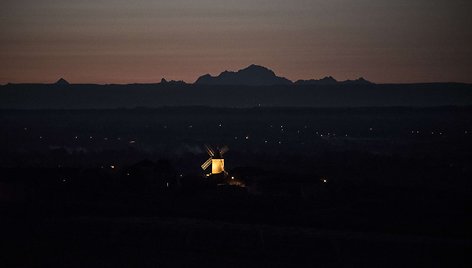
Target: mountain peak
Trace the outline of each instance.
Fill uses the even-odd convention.
[[[254,64],[252,64],[247,67],[241,70],[241,71],[244,70],[256,70],[271,71],[271,70],[266,67],[260,65]]]
[[[214,77],[208,74],[202,76],[197,79],[196,84],[219,85],[236,85],[259,86],[282,85],[287,85],[292,83],[291,81],[283,77],[279,77],[271,70],[265,67],[256,64],[252,64],[247,67],[236,72],[230,71],[225,71]]]
[[[70,85],[70,83],[66,80],[64,78],[60,78],[59,80],[55,82],[55,85]]]

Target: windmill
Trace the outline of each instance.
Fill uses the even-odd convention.
[[[201,165],[202,169],[205,170],[211,165],[212,166],[212,170],[211,174],[218,174],[225,173],[224,164],[223,154],[227,152],[230,149],[226,146],[221,147],[223,148],[216,147],[216,150],[207,145],[205,145],[206,150],[210,157],[210,158]]]

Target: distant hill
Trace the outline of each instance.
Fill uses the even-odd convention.
[[[373,83],[361,77],[355,80],[351,80],[339,81],[330,76],[317,80],[315,79],[305,80],[299,80],[294,83],[296,85],[332,85],[341,84],[360,85],[364,85],[373,84]]]
[[[264,86],[285,85],[289,85],[293,82],[283,77],[276,76],[276,74],[271,70],[265,67],[253,64],[247,67],[236,72],[227,71],[221,72],[218,76],[214,77],[209,74],[204,75],[200,77],[196,80],[195,84],[200,85],[233,85],[256,86]]]
[[[208,75],[201,76],[194,84],[188,84],[183,81],[169,81],[162,79],[160,83],[144,84],[110,84],[106,85],[88,84],[69,84],[63,77],[53,84],[8,84],[0,87],[0,109],[102,109],[175,106],[250,107],[376,107],[409,106],[414,107],[456,105],[472,105],[472,84],[448,83],[388,84],[378,84],[372,83],[363,78],[354,80],[338,81],[330,76],[321,79],[299,80],[294,83],[286,78],[277,76],[273,71],[265,67],[257,65],[251,65],[243,69],[235,72],[226,71],[215,77]]]
[[[0,86],[0,109],[105,109],[147,107],[151,108],[169,106],[177,107],[184,106],[243,107],[387,107],[400,106],[423,107],[454,105],[472,105],[472,84],[444,83],[420,84],[359,84],[341,83],[321,85],[312,84],[308,85],[282,85],[268,86],[206,85],[164,82],[152,84],[106,85],[80,84],[72,84],[67,86],[67,90],[62,86],[51,84],[12,84]]]
[[[304,80],[299,80],[294,83],[297,85],[333,85],[338,83],[338,81],[332,77],[330,76],[317,80],[316,79]]]
[[[70,85],[68,81],[67,82],[64,78],[60,78],[56,83],[55,81],[55,85],[63,86]]]

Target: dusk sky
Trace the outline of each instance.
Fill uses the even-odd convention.
[[[472,82],[472,5],[470,0],[236,0],[174,0],[164,1],[142,0],[0,0],[0,84],[11,82],[53,82],[62,76],[73,83],[139,83],[158,82],[162,78],[194,82],[200,75],[208,73],[215,75],[225,70],[237,70],[253,63],[269,67],[279,75],[292,80],[318,78],[330,75],[339,80],[352,79],[362,76],[377,83],[430,82],[443,81]]]

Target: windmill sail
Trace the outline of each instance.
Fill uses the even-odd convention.
[[[205,145],[206,150],[208,154],[209,154],[212,158],[215,154],[212,148],[211,148],[207,145]]]
[[[206,161],[201,165],[201,166],[203,170],[206,170],[212,162],[212,158],[211,157]]]

